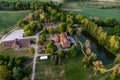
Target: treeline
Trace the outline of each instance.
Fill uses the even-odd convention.
[[[57,6],[59,7],[63,4],[58,4],[54,2],[50,1],[52,2],[45,2],[47,3],[39,2],[24,2],[22,1],[14,2],[0,1],[0,10],[10,10],[8,11],[15,10],[27,10],[31,9],[35,10],[41,8],[39,7],[44,7],[48,5],[54,7],[54,8],[57,7],[55,4],[59,5]],[[53,3],[54,5],[52,5]]]
[[[114,54],[115,55],[119,53],[120,47],[120,37],[115,35],[109,35],[105,32],[104,31],[102,27],[100,26],[99,26],[93,22],[83,16],[84,15],[79,14],[76,16],[76,20],[77,19],[79,24],[83,24],[84,26],[84,30],[90,33],[93,37],[97,39],[99,43],[103,46],[108,50]]]
[[[98,17],[93,17],[95,18],[90,19],[97,24],[99,26],[101,26],[105,28],[109,28],[111,30],[107,33],[110,35],[116,35],[120,36],[120,22],[113,18],[107,17],[106,19],[102,19]]]
[[[0,55],[0,80],[30,80],[29,77],[29,76],[31,72],[31,68],[29,67],[25,67],[25,64],[24,66],[25,62],[26,62],[31,59],[27,58],[29,57],[21,57],[15,58],[7,56]]]

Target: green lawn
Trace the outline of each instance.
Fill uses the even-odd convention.
[[[88,17],[94,16],[98,17],[97,16],[102,18],[111,17],[116,19],[120,21],[120,10],[114,9],[102,9],[90,7],[88,6],[90,5],[80,6],[80,2],[66,2],[63,6],[63,8],[75,9],[79,9],[82,11],[74,11],[70,10],[76,14],[80,13]]]
[[[28,10],[26,11],[0,11],[0,31],[3,31],[1,30],[7,29],[11,27],[16,24],[19,20],[23,19],[29,12],[32,12]]]
[[[2,46],[2,44],[0,44],[0,54],[2,55],[14,57],[24,56],[33,57],[33,55],[28,53],[28,48],[24,48],[19,50],[9,49],[4,49]]]
[[[21,50],[23,49],[19,50],[7,49],[0,49],[0,54],[2,55],[14,57],[24,56],[33,57],[33,55],[27,53],[26,50],[26,49]]]
[[[79,8],[83,11],[79,12],[75,12],[74,10],[74,13],[78,14],[76,13],[80,13],[88,17],[95,16],[97,16],[103,18],[111,17],[116,19],[120,21],[120,11],[119,10],[111,9],[102,9],[92,8],[84,7]]]
[[[82,80],[88,80],[88,77],[90,77],[89,75],[89,71],[91,74],[91,69],[89,70],[83,67],[81,60],[82,56],[78,56],[80,57],[72,58],[67,59],[69,58],[67,58],[64,62],[64,64],[60,66],[56,65],[53,64],[50,60],[51,59],[44,61],[42,61],[38,60],[36,67],[36,71],[35,80],[79,80],[77,79]]]

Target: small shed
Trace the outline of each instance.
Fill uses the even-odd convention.
[[[40,60],[47,60],[48,58],[48,56],[46,55],[44,56],[40,56]]]

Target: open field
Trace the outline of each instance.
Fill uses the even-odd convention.
[[[2,44],[0,44],[0,54],[2,55],[14,57],[24,56],[33,57],[33,55],[28,53],[28,48],[24,48],[19,50],[8,49],[4,49],[2,46]]]
[[[81,59],[84,57],[81,55],[78,57],[72,58],[68,58],[65,60],[63,65],[57,66],[59,65],[54,65],[51,61],[50,59],[46,60],[47,61],[42,61],[38,60],[37,63],[36,67],[35,80],[79,80],[77,79],[82,80],[97,80],[103,77],[104,75],[105,74],[100,74],[98,71],[98,76],[93,76],[94,74],[93,68],[92,67],[86,68],[83,67]]]
[[[36,68],[36,75],[35,79],[36,78],[35,80],[41,80],[39,79],[44,80],[75,80],[79,79],[84,80],[88,80],[87,77],[87,70],[85,70],[85,69],[82,65],[80,57],[75,59],[70,59],[65,62],[64,65],[58,66],[53,64],[50,60],[50,59],[46,61],[40,61],[38,60]]]
[[[64,8],[73,9],[73,12],[71,9],[72,12],[76,14],[80,13],[88,17],[95,16],[101,17],[102,18],[111,17],[116,19],[120,21],[120,11],[116,9],[102,9],[90,7],[84,6],[81,7],[79,4],[79,1],[78,3],[76,2],[66,2],[63,7]],[[74,11],[74,9],[78,10],[79,11]]]
[[[0,31],[7,29],[11,27],[17,23],[17,21],[21,20],[22,19],[30,12],[32,11],[0,11]]]
[[[74,11],[75,14],[80,13],[88,17],[94,16],[98,17],[105,18],[109,17],[114,18],[120,21],[120,11],[112,9],[100,9],[92,8],[82,7],[81,10],[83,11]]]
[[[0,54],[7,56],[16,57],[23,56],[27,56],[31,57],[34,56],[26,53],[26,49],[21,50],[23,49],[19,50],[7,49],[2,50],[4,49],[0,49]]]

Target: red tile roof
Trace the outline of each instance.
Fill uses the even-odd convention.
[[[4,41],[3,43],[3,47],[6,48],[10,48],[17,49],[23,47],[29,47],[30,45],[30,39],[14,39],[16,40]]]
[[[67,33],[62,33],[59,35],[54,35],[53,40],[54,38],[54,41],[58,43],[59,41],[63,48],[71,47],[70,46],[70,41],[67,37]]]
[[[40,51],[45,51],[45,45],[40,45],[38,48],[39,51],[42,52]]]

